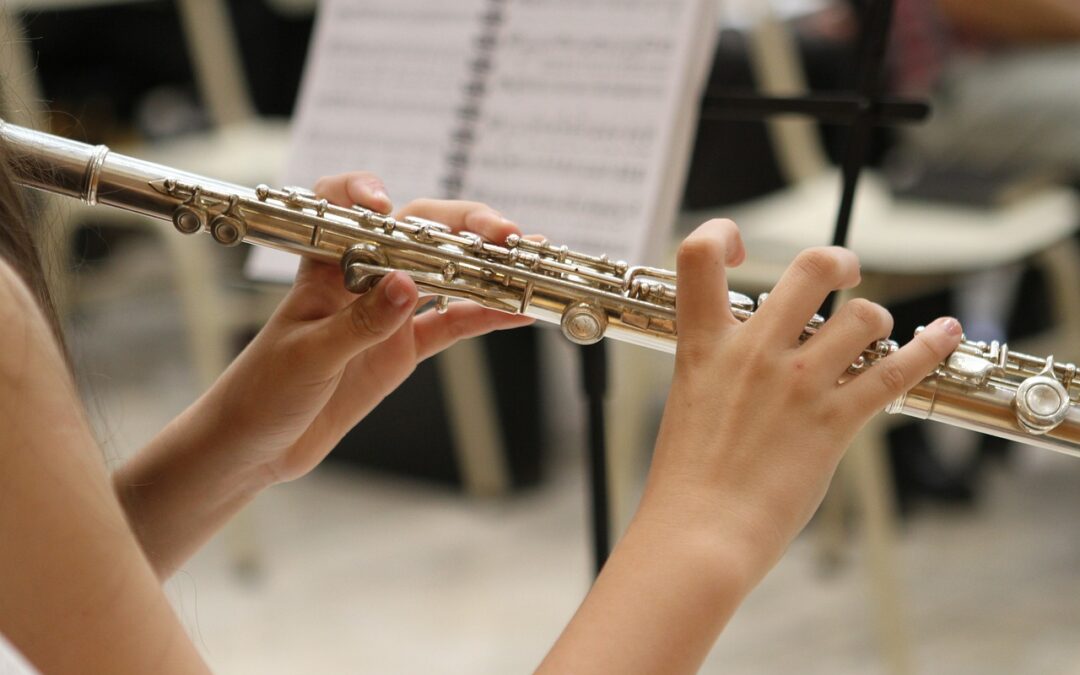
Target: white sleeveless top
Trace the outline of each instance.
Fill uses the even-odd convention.
[[[38,671],[32,667],[18,651],[14,646],[10,644],[2,634],[0,634],[0,675],[40,675]]]

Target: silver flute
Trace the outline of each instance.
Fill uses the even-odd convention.
[[[436,295],[441,312],[451,297],[557,324],[569,341],[589,345],[607,336],[669,353],[676,349],[675,272],[633,265],[511,235],[502,246],[467,232],[454,233],[444,224],[413,217],[398,219],[358,206],[340,207],[299,188],[239,187],[112,152],[105,146],[93,146],[0,121],[0,143],[4,143],[16,181],[25,186],[171,221],[182,234],[208,233],[221,245],[232,246],[244,241],[340,264],[347,289],[358,294],[369,290],[382,276],[399,269],[410,276],[422,292]],[[903,413],[1080,456],[1080,410],[1075,365],[1011,351],[1005,344],[964,341],[937,369],[887,408],[888,413]],[[848,371],[855,376],[898,349],[896,341],[884,339],[869,346]],[[730,309],[739,320],[749,320],[759,303],[744,295],[730,293]],[[804,329],[806,340],[820,328],[823,318],[815,316]]]

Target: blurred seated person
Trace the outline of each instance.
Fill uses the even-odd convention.
[[[923,157],[934,164],[961,164],[977,169],[1055,169],[1065,172],[1070,180],[1080,176],[1080,40],[1080,4],[1072,0],[897,0],[893,40],[897,89],[905,93],[930,94],[934,113],[928,122],[913,128],[905,141]]]
[[[905,127],[891,149],[885,166],[899,197],[942,200],[990,209],[1003,202],[1008,189],[1053,181],[1080,181],[1080,3],[1075,0],[895,0],[890,46],[892,90],[898,94],[929,99],[933,112],[925,123]],[[926,426],[912,423],[893,430],[892,463],[902,511],[922,499],[969,504],[975,496],[978,474],[984,457],[1002,455],[1008,443],[983,437],[969,454],[960,449],[948,458],[922,435]],[[1023,269],[1016,266],[972,274],[957,282],[951,302],[969,336],[982,340],[1005,340],[1009,312],[1014,305]],[[806,36],[830,43],[850,42],[858,30],[855,10],[862,2],[837,2],[825,11],[802,20],[798,29]],[[950,301],[944,298],[913,303],[910,307],[892,307],[900,333],[906,333],[930,313],[946,309]]]
[[[933,113],[926,123],[906,128],[894,155],[904,180],[923,184],[910,194],[993,206],[1008,187],[1046,179],[1074,181],[1080,178],[1080,7],[1076,0],[896,0],[892,40],[894,89],[904,94],[929,97]],[[903,500],[914,493],[968,502],[974,495],[978,471],[985,457],[1004,453],[1005,441],[980,439],[978,451],[947,468],[926,448],[917,426],[899,430],[893,460]],[[1006,326],[1023,270],[1018,266],[972,274],[957,285],[954,302],[969,335],[982,340],[1006,340]]]

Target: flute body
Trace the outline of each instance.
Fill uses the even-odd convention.
[[[0,120],[0,136],[17,182],[25,186],[170,221],[183,234],[207,232],[220,244],[231,246],[244,242],[275,248],[341,265],[348,290],[362,294],[389,272],[400,269],[414,280],[421,292],[438,295],[440,310],[451,297],[557,324],[567,338],[582,345],[611,337],[657,350],[675,352],[675,272],[625,263],[511,235],[503,245],[485,241],[472,233],[454,233],[444,224],[412,217],[399,220],[358,206],[341,208],[298,188],[241,187],[173,169]],[[1080,392],[1074,365],[1010,351],[1005,344],[964,341],[932,374],[886,409],[1080,456]],[[888,338],[870,345],[848,371],[855,376],[899,348]],[[731,310],[740,321],[750,319],[758,303],[743,294],[730,293]],[[815,316],[803,331],[807,340],[819,329],[822,319]]]

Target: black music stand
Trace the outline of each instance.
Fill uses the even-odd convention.
[[[794,97],[763,96],[750,92],[736,92],[713,88],[706,92],[702,102],[700,121],[740,120],[745,121],[761,120],[775,114],[795,114],[807,116],[821,123],[846,126],[849,130],[842,166],[842,194],[834,229],[833,244],[839,246],[846,244],[855,193],[872,131],[878,126],[920,122],[927,118],[931,107],[924,101],[884,96],[884,67],[893,7],[893,0],[866,0],[856,4],[860,14],[861,33],[855,62],[860,65],[855,76],[855,88],[849,91],[817,93]],[[610,552],[610,518],[608,501],[603,401],[606,390],[606,352],[601,342],[582,349],[582,371],[589,412],[589,457],[594,553],[598,574]],[[830,315],[835,296],[831,294],[821,312],[826,316]]]

